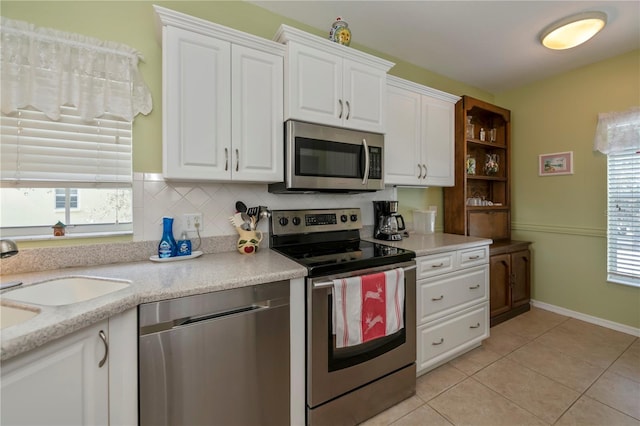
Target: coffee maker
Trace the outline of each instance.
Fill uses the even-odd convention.
[[[398,201],[373,201],[374,209],[374,238],[389,241],[395,241],[402,240],[402,234],[399,232],[406,229],[403,217],[397,213],[398,209]]]

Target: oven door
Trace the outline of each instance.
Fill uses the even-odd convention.
[[[416,356],[416,280],[415,261],[352,272],[346,274],[307,279],[307,405],[313,408],[350,391],[414,363]],[[393,334],[358,345],[344,348],[336,348],[335,337],[332,332],[332,285],[328,283],[334,279],[364,275],[392,269],[402,266],[405,270],[405,287],[404,328]]]

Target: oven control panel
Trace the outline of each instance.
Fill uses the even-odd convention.
[[[344,209],[327,209],[305,210],[273,210],[271,216],[270,231],[272,235],[283,235],[322,232],[349,230],[358,230],[362,228],[361,213],[360,208],[348,208]]]

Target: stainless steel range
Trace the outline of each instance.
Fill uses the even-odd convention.
[[[410,251],[359,239],[362,225],[360,208],[345,209],[295,210],[273,210],[270,225],[271,248],[308,268],[306,283],[306,395],[307,425],[356,425],[415,393],[416,354],[415,327],[416,288],[415,254]],[[337,347],[332,328],[333,309],[332,304],[334,280],[353,277],[360,277],[401,267],[404,271],[404,327],[392,334],[347,347]]]

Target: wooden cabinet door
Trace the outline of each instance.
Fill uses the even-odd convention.
[[[468,211],[468,235],[486,238],[491,238],[495,240],[499,240],[508,238],[510,232],[509,227],[509,212],[504,210],[494,210],[490,211],[482,210],[476,211]]]
[[[318,49],[308,47],[292,41],[288,43],[288,80],[285,92],[285,119],[294,119],[336,126],[341,126],[346,112],[346,106],[342,98],[342,59],[336,56]]]
[[[421,182],[417,177],[423,173],[420,169],[421,146],[420,121],[421,95],[415,92],[393,86],[388,86],[387,101],[387,131],[385,137],[385,184],[392,185],[417,185]]]
[[[511,298],[512,307],[514,307],[528,303],[530,299],[530,250],[523,250],[511,254],[512,293]]]
[[[386,72],[364,64],[347,59],[343,59],[343,89],[342,100],[344,104],[343,119],[343,125],[350,128],[378,133],[385,133],[386,93]]]
[[[200,34],[167,25],[163,30],[163,171],[164,178],[175,179],[202,180],[228,180],[231,176],[231,86],[230,43]]]
[[[99,363],[106,355],[105,346],[100,336],[100,330],[108,336],[108,320],[79,331],[27,353],[2,363],[1,398],[1,412],[0,423],[6,425],[25,425],[29,424],[52,425],[107,425],[109,421],[109,397],[108,393],[109,381],[109,362],[99,367]]]
[[[234,45],[232,49],[232,100],[231,104],[232,150],[231,176],[233,181],[266,182],[277,182],[283,179],[283,67],[282,57],[246,47]]]
[[[423,184],[430,186],[454,186],[454,149],[455,145],[454,134],[455,129],[454,120],[454,103],[422,95],[422,118],[421,122],[422,134],[422,163],[426,165],[426,177]]]
[[[501,254],[499,255],[494,255],[490,257],[490,316],[492,317],[507,311],[511,308],[511,259],[509,254]]]

